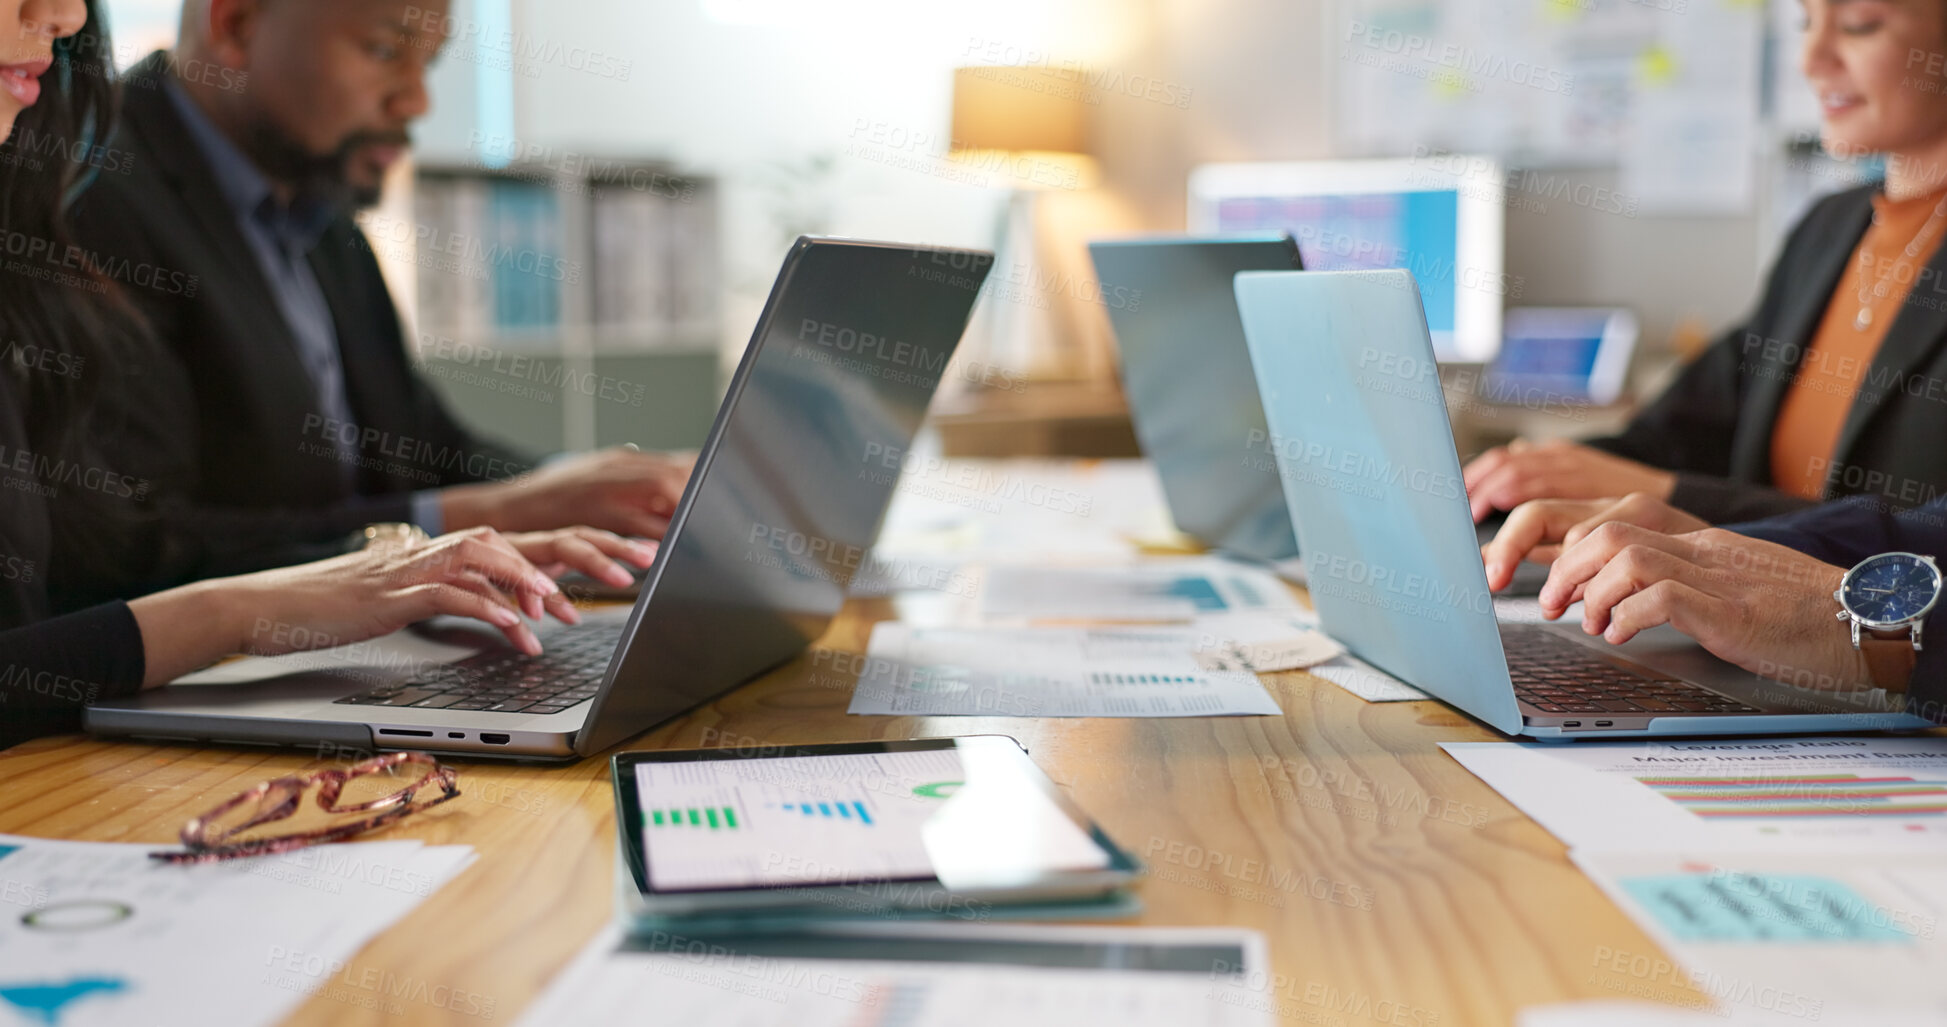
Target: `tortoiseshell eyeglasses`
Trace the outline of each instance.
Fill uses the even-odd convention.
[[[374,757],[347,768],[323,770],[277,778],[258,785],[230,799],[186,824],[179,835],[186,851],[151,853],[152,858],[175,864],[199,864],[251,856],[279,854],[317,844],[342,840],[376,829],[459,796],[454,770],[423,754],[400,752]],[[354,817],[315,830],[261,838],[238,840],[238,836],[262,825],[292,817],[301,809],[303,796],[314,784],[318,786],[317,805],[328,814]],[[404,764],[416,764],[418,776],[403,787],[363,801],[345,801],[346,787],[362,780],[395,775]],[[422,798],[421,793],[437,790],[437,796]]]

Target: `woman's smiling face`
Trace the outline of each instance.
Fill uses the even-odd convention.
[[[1818,99],[1822,114],[1822,134],[1827,148],[1836,154],[1875,152],[1903,155],[1932,152],[1947,144],[1947,0],[1804,0],[1807,30],[1800,64]]]

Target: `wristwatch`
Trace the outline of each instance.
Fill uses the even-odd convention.
[[[1848,570],[1833,596],[1842,605],[1837,619],[1850,621],[1852,643],[1865,657],[1875,684],[1890,691],[1905,691],[1922,644],[1923,619],[1940,601],[1944,579],[1932,556],[1903,552],[1890,552],[1869,557]]]

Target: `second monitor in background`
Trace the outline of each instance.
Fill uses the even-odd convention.
[[[1288,234],[1264,233],[1226,238],[1172,238],[1094,242],[1089,247],[1103,289],[1135,300],[1109,310],[1134,427],[1145,456],[1155,465],[1176,527],[1207,546],[1252,559],[1281,560],[1297,555],[1297,544],[1278,478],[1265,420],[1234,297],[1233,280],[1237,272],[1301,270],[1300,252]]]
[[[1280,231],[1293,233],[1308,269],[1321,271],[1400,270],[1411,271],[1422,295],[1435,352],[1440,361],[1489,362],[1501,344],[1503,303],[1512,281],[1503,270],[1506,180],[1501,164],[1487,157],[1451,154],[1426,154],[1402,160],[1216,164],[1196,168],[1189,180],[1189,230],[1201,234]]]
[[[1498,356],[1487,370],[1487,397],[1497,402],[1533,405],[1555,401],[1576,404],[1608,405],[1618,402],[1624,393],[1629,367],[1640,332],[1633,313],[1620,308],[1517,308],[1507,311],[1505,337]]]

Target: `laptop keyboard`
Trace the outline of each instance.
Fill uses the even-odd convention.
[[[1618,658],[1611,658],[1535,625],[1501,625],[1504,648],[1517,698],[1539,711],[1552,714],[1757,713],[1763,711],[1701,687]]]
[[[403,683],[393,684],[336,700],[341,704],[459,710],[479,712],[544,714],[561,712],[594,697],[622,635],[623,624],[592,625],[548,638],[545,652],[535,657],[504,650],[489,650],[432,670]]]

